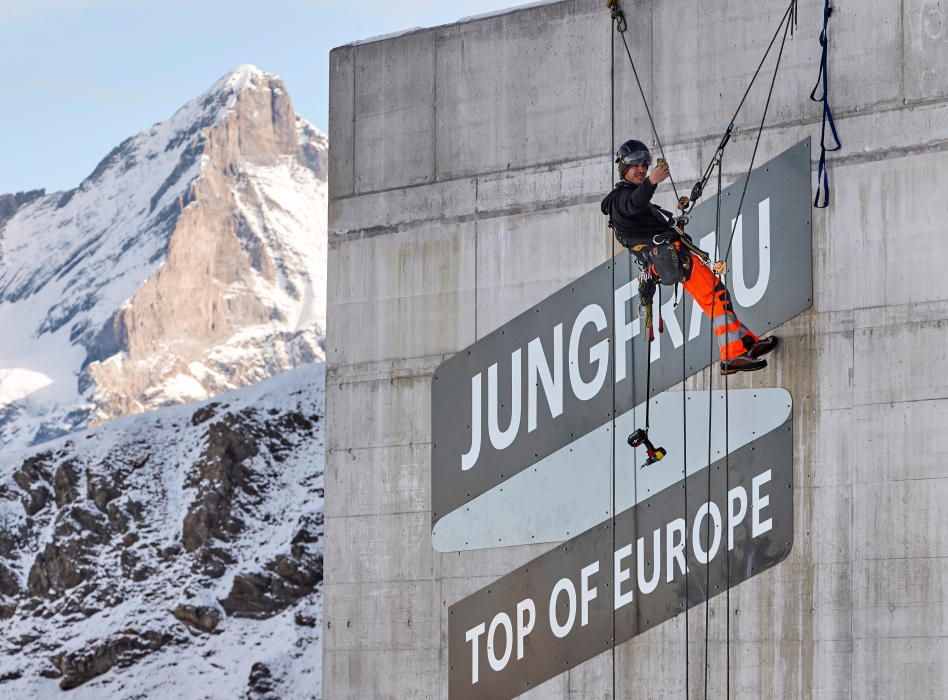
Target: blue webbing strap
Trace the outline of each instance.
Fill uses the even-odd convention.
[[[823,103],[822,126],[820,144],[821,150],[818,167],[818,185],[814,204],[815,208],[824,208],[828,206],[829,200],[829,178],[826,166],[826,153],[840,150],[842,146],[837,130],[828,98],[828,37],[827,32],[828,22],[832,12],[829,0],[824,0],[823,28],[819,39],[822,49],[820,69],[816,84],[810,95],[811,100]],[[835,146],[827,147],[826,140],[828,123]],[[822,84],[822,96],[818,97],[815,95]],[[820,204],[821,188],[823,197]]]

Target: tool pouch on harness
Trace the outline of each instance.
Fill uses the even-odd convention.
[[[673,286],[688,279],[691,273],[691,256],[687,249],[683,249],[679,242],[683,234],[671,230],[666,233],[660,233],[653,236],[651,244],[648,249],[648,256],[660,283],[664,285]],[[666,216],[660,208],[650,204],[650,210],[656,219],[671,228],[673,223],[670,213]]]
[[[687,280],[691,273],[691,254],[686,250],[681,248],[665,235],[653,237],[653,242],[648,251],[650,261],[661,284],[671,286]]]

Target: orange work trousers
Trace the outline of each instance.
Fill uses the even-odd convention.
[[[707,266],[695,255],[691,253],[691,273],[688,279],[681,284],[711,320],[713,331],[718,340],[721,362],[745,353],[750,345],[757,341],[758,337],[745,326],[735,314],[728,290]],[[681,249],[681,243],[675,242],[676,248]]]
[[[757,341],[758,337],[747,328],[738,318],[734,311],[729,293],[725,286],[699,258],[691,253],[691,274],[687,281],[681,284],[710,318],[713,330],[718,340],[721,362],[745,353],[750,345]]]

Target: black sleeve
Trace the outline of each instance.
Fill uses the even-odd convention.
[[[633,190],[620,188],[620,191],[613,204],[616,212],[621,216],[627,218],[632,217],[646,210],[654,193],[656,190],[656,186],[646,179],[644,183]]]

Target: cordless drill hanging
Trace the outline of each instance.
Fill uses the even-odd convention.
[[[662,447],[655,447],[648,437],[646,430],[640,427],[628,436],[628,444],[633,448],[644,445],[647,451],[647,458],[643,466],[648,466],[661,460],[667,455],[666,450]]]

